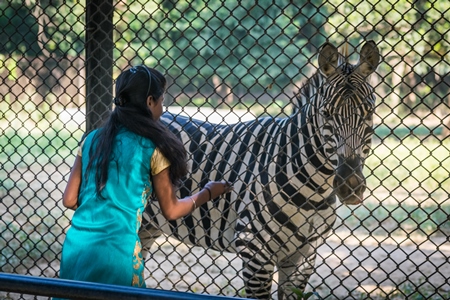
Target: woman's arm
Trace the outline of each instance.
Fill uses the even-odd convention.
[[[156,196],[160,205],[164,217],[168,220],[174,220],[187,215],[195,209],[208,201],[217,197],[226,192],[230,192],[232,189],[231,185],[225,181],[221,182],[209,182],[203,190],[193,195],[182,199],[178,199],[175,193],[175,189],[169,177],[169,168],[167,168],[152,177],[152,181]]]
[[[81,183],[81,175],[82,171],[81,160],[81,156],[77,155],[73,166],[71,171],[67,185],[63,195],[63,205],[68,208],[75,210],[78,206],[78,200],[79,190]]]

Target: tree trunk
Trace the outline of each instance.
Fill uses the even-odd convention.
[[[391,61],[392,69],[393,67],[392,76],[392,86],[390,99],[391,103],[390,107],[392,108],[390,113],[395,113],[398,117],[401,105],[402,107],[401,87],[405,69],[405,63],[401,59],[401,57],[397,57]]]
[[[449,137],[450,135],[450,117],[447,117],[447,118],[443,120],[442,125],[443,125],[443,129],[441,134],[442,140],[443,140]],[[447,107],[448,111],[449,111],[447,115],[450,116],[450,94],[448,94],[447,97]]]

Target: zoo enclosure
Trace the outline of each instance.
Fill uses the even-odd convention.
[[[165,98],[169,110],[214,122],[237,122],[261,115],[284,116],[290,113],[293,94],[315,70],[317,50],[326,39],[337,46],[349,42],[351,54],[358,51],[364,40],[374,40],[381,49],[382,61],[372,82],[378,96],[374,143],[366,168],[369,189],[365,205],[357,208],[337,207],[339,220],[326,244],[319,249],[319,257],[310,287],[323,296],[341,298],[348,296],[393,297],[413,297],[416,293],[444,300],[449,294],[448,270],[450,249],[446,244],[450,230],[449,179],[450,168],[449,113],[450,4],[446,1],[418,1],[413,4],[405,0],[399,0],[394,3],[369,1],[312,1],[295,4],[290,1],[250,1],[243,3],[192,0],[188,1],[121,2],[31,1],[10,1],[0,3],[0,96],[0,166],[0,226],[1,270],[5,272],[50,277],[57,277],[61,246],[71,215],[60,204],[61,194],[81,135],[87,130],[97,126],[111,105],[114,77],[127,67],[144,63],[165,72],[170,84]],[[222,253],[183,246],[168,238],[160,239],[147,266],[149,287],[216,294],[240,295],[242,284],[237,274],[241,267],[238,258]]]

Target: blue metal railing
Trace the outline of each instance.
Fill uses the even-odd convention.
[[[122,300],[141,299],[164,300],[192,300],[196,299],[203,300],[227,300],[238,299],[232,297],[207,295],[170,291],[166,291],[155,289],[130,287],[69,280],[21,275],[5,273],[0,273],[0,291],[41,296],[57,297],[84,300],[92,299],[101,300]]]

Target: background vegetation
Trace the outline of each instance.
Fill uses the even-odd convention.
[[[381,101],[379,112],[383,116],[392,112],[403,117],[412,114],[426,115],[431,112],[445,117],[448,113],[450,79],[447,75],[450,70],[450,5],[447,0],[421,1],[396,0],[395,5],[387,1],[365,0],[297,1],[214,1],[192,0],[171,1],[165,0],[140,2],[128,0],[115,3],[115,74],[129,65],[145,63],[164,71],[172,82],[167,103],[178,102],[184,105],[197,97],[216,107],[225,103],[232,107],[241,104],[251,108],[255,102],[268,105],[277,100],[281,107],[288,105],[299,83],[313,71],[318,48],[327,40],[337,45],[349,42],[351,58],[357,58],[353,54],[365,40],[374,39],[381,50],[383,59],[374,82]],[[0,71],[7,85],[0,88],[9,101],[18,101],[25,95],[10,87],[20,75],[29,76],[38,93],[32,97],[36,104],[74,104],[73,96],[84,90],[84,83],[75,79],[83,74],[85,28],[84,5],[77,1],[13,1],[0,2]],[[83,98],[74,101],[80,106],[83,102]],[[69,89],[72,84],[78,89]]]

